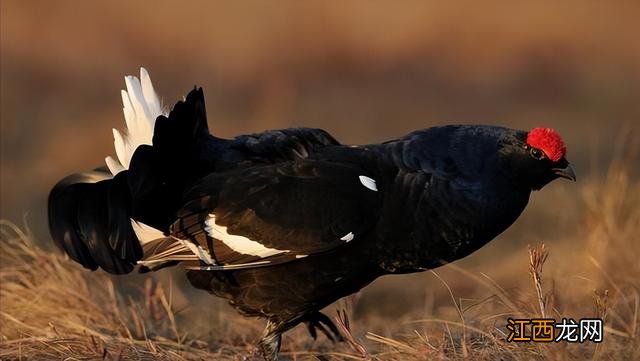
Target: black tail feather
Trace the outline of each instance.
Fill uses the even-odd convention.
[[[131,272],[142,255],[142,250],[131,226],[129,218],[129,211],[126,205],[130,196],[125,180],[126,171],[120,173],[112,179],[110,173],[95,171],[70,176],[59,182],[51,191],[48,202],[50,231],[55,242],[73,259],[87,268],[94,270],[99,267],[110,273],[119,274]]]
[[[137,148],[130,161],[130,168],[112,177],[110,173],[103,169],[72,175],[59,182],[52,190],[49,197],[49,225],[53,239],[73,259],[93,271],[99,267],[110,273],[120,274],[131,272],[143,255],[143,250],[131,225],[131,218],[167,233],[180,206],[185,189],[204,173],[209,171],[207,163],[202,160],[203,143],[213,139],[208,130],[203,93],[201,87],[191,91],[183,101],[178,102],[168,116],[158,116],[154,130],[153,145],[142,145]]]
[[[209,135],[205,106],[204,96],[202,88],[194,88],[187,96],[184,101],[177,102],[168,117],[162,115],[157,118],[154,130],[153,142],[153,146],[161,152],[164,157],[171,158],[179,157],[190,153],[199,148],[200,142],[204,141]]]

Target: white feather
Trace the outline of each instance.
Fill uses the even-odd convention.
[[[353,232],[349,232],[349,233],[342,237],[340,239],[346,242],[349,242],[354,239],[354,234]]]
[[[136,142],[141,143],[150,143],[153,130],[150,125],[155,122],[155,118],[161,113],[159,112],[155,116],[150,111],[147,104],[147,100],[142,90],[142,86],[139,79],[133,76],[127,76],[125,79],[127,90],[126,94],[127,94],[132,108],[135,115],[132,126],[132,135],[136,137]]]
[[[189,240],[184,240],[173,237],[172,238],[177,241],[173,248],[167,250],[161,253],[153,253],[150,257],[150,259],[145,259],[139,264],[149,264],[161,262],[165,262],[171,260],[195,260],[199,259],[211,265],[215,264],[215,262],[208,251],[204,249],[199,245]],[[148,243],[166,237],[163,232],[148,225],[130,218],[131,225],[139,241],[142,246]],[[191,251],[195,256],[179,255],[176,256],[174,253],[182,251],[185,247]]]
[[[111,157],[107,157],[106,162],[109,169],[114,175],[123,170],[129,168],[131,158],[139,145],[145,144],[152,145],[153,134],[156,118],[163,114],[160,100],[154,89],[147,71],[143,67],[140,70],[140,79],[134,76],[125,76],[126,90],[121,91],[125,121],[127,129],[122,133],[115,129],[113,130],[115,151],[117,156],[117,160]]]
[[[378,191],[377,187],[376,182],[375,180],[369,177],[362,175],[359,177],[360,182],[367,188],[374,191]]]
[[[136,113],[133,107],[129,94],[126,90],[121,90],[121,95],[123,106],[123,112],[125,119],[125,125],[130,133],[135,135],[135,123]]]
[[[145,68],[140,68],[140,78],[144,99],[146,100],[148,108],[151,114],[162,114],[161,104],[159,99],[155,91],[149,75]]]
[[[198,258],[208,264],[213,265],[215,264],[215,262],[208,251],[207,251],[200,246],[188,240],[180,240],[183,244],[184,245],[188,247]]]
[[[266,247],[258,242],[252,240],[243,236],[229,234],[227,231],[227,227],[218,225],[216,223],[215,214],[209,214],[209,218],[205,219],[205,230],[209,236],[219,240],[236,252],[249,255],[257,256],[262,258],[288,252],[290,250],[282,250]]]
[[[108,168],[113,175],[114,175],[125,169],[120,163],[119,161],[108,155],[105,159],[105,163],[106,163]]]
[[[143,245],[149,242],[165,237],[163,232],[148,225],[144,223],[133,220],[135,219],[130,219],[131,224],[134,231],[141,245]]]
[[[128,169],[129,164],[127,156],[128,152],[128,146],[121,134],[117,129],[113,129],[114,145],[117,157],[123,169]]]

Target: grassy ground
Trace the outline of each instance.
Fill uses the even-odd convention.
[[[442,287],[445,297],[425,297],[422,309],[408,311],[395,318],[371,311],[370,304],[390,302],[377,293],[363,297],[355,295],[325,310],[334,317],[348,340],[334,345],[321,335],[314,343],[303,326],[296,328],[284,338],[283,357],[292,359],[421,360],[426,359],[469,360],[573,359],[640,360],[640,273],[638,232],[640,228],[640,182],[628,175],[638,158],[620,153],[604,176],[577,183],[581,196],[574,237],[545,246],[538,245],[518,250],[513,257],[496,257],[496,266],[502,273],[500,285],[493,277],[453,264],[431,273],[427,282],[430,288]],[[204,319],[198,306],[176,306],[177,289],[170,283],[164,285],[151,276],[140,276],[133,285],[120,285],[119,280],[103,273],[86,271],[59,252],[46,251],[36,246],[30,234],[12,223],[2,221],[0,310],[1,330],[0,359],[11,359],[198,360],[202,359],[235,360],[251,356],[254,344],[261,332],[262,322],[242,318],[229,308],[212,306]],[[543,315],[558,319],[565,317],[603,317],[605,321],[604,343],[506,343],[506,318],[535,318]],[[392,303],[395,291],[388,289]],[[528,273],[514,271],[528,269]]]

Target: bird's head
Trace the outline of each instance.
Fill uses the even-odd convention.
[[[538,190],[557,178],[563,178],[575,181],[576,177],[573,169],[566,158],[566,146],[558,132],[550,128],[535,128],[527,133],[521,132],[511,141],[504,142],[500,151],[500,156],[512,175],[521,183],[528,185],[534,190]]]

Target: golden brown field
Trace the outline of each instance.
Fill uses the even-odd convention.
[[[0,0],[0,240],[0,359],[106,359],[237,360],[250,355],[263,327],[262,321],[241,318],[224,302],[189,287],[178,267],[149,275],[114,276],[82,269],[53,247],[46,227],[46,197],[54,182],[70,173],[93,168],[114,151],[111,128],[124,126],[119,90],[124,87],[122,77],[146,66],[165,105],[170,106],[195,84],[204,87],[210,129],[220,137],[293,126],[323,127],[345,143],[368,143],[388,140],[419,128],[452,123],[494,124],[523,129],[551,125],[563,135],[579,181],[575,183],[557,181],[534,194],[526,211],[510,229],[475,254],[433,272],[381,278],[362,292],[324,311],[335,318],[340,310],[350,342],[333,344],[321,334],[314,343],[302,325],[285,335],[282,354],[285,359],[466,360],[636,360],[640,359],[640,142],[640,45],[637,28],[640,6],[634,1],[591,2],[585,1],[508,3],[500,2],[420,2],[399,4],[348,2],[247,2],[106,1],[38,1]],[[603,343],[506,343],[506,318],[541,317],[542,310],[550,318],[604,317],[606,329]],[[545,263],[535,262],[532,276],[528,246],[538,250],[541,242],[549,253]]]

